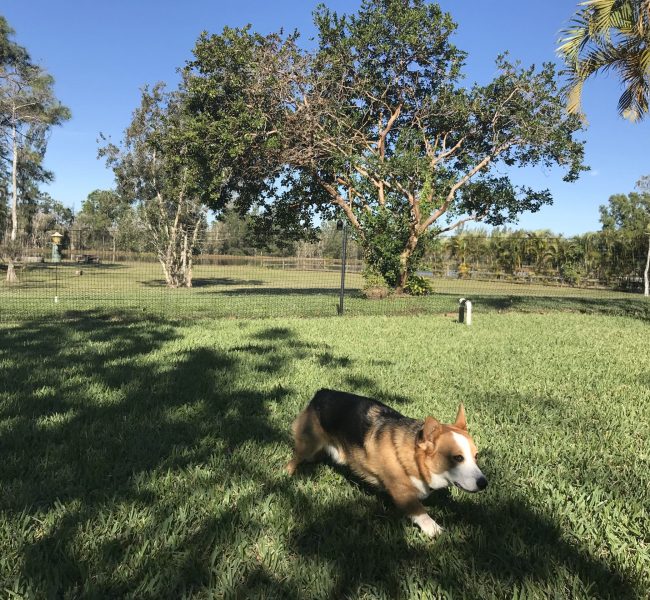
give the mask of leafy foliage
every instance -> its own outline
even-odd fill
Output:
[[[217,112],[209,90],[218,97],[234,77],[239,82],[244,72],[250,85],[236,87],[242,94],[240,105],[228,104],[237,114],[226,122],[238,144],[250,144],[253,166],[239,169],[238,188],[232,197],[245,208],[259,202],[265,228],[282,227],[291,237],[309,230],[317,214],[329,219],[337,212],[346,216],[367,256],[394,286],[403,289],[417,261],[423,241],[475,219],[500,224],[513,220],[523,210],[535,211],[552,200],[548,191],[514,186],[507,178],[491,174],[499,165],[559,165],[566,169],[566,181],[575,180],[582,169],[583,145],[573,137],[581,126],[578,118],[565,115],[552,65],[526,69],[502,56],[497,61],[498,76],[488,85],[461,86],[460,81],[465,54],[450,41],[456,25],[437,5],[420,0],[364,0],[356,14],[342,16],[320,5],[313,15],[319,36],[313,52],[299,48],[297,35],[256,37],[247,30],[225,30],[221,36],[201,37],[192,64],[193,86],[205,91],[192,106],[199,116]],[[221,60],[225,48],[242,46],[253,51],[239,52],[234,66]]]
[[[433,291],[433,287],[430,279],[415,274],[410,276],[404,289],[405,292],[414,296],[423,296],[431,294]]]
[[[625,89],[619,99],[618,106],[619,114],[632,121],[640,121],[648,112],[648,103],[650,96],[650,0],[585,0],[580,6],[569,27],[563,30],[558,52],[565,60],[570,80],[570,88],[568,94],[568,110],[572,113],[580,113],[581,99],[584,83],[592,76],[612,70],[617,72]]]
[[[24,216],[30,220],[24,229],[28,236],[28,242],[34,246],[41,247],[48,245],[50,241],[49,236],[55,229],[64,235],[64,246],[70,228],[74,219],[73,211],[69,208],[53,198],[48,194],[42,194],[37,201],[28,207],[32,210]]]
[[[100,156],[104,156],[116,175],[118,200],[113,200],[119,205],[119,197],[137,205],[138,216],[145,223],[148,243],[153,248],[162,267],[167,283],[171,287],[192,287],[192,257],[199,235],[205,227],[207,205],[212,197],[210,191],[214,180],[213,173],[206,169],[203,145],[186,110],[182,93],[166,93],[162,84],[150,88],[143,89],[140,107],[134,113],[132,123],[125,133],[122,148],[110,143],[100,149]]]
[[[52,179],[53,175],[42,167],[50,129],[70,118],[70,111],[57,100],[53,91],[54,80],[43,68],[33,63],[26,49],[20,46],[11,38],[14,33],[4,17],[0,17],[0,184],[3,189],[2,197],[9,197],[11,229],[8,238],[12,243],[19,238],[19,222],[18,209],[19,201],[28,203],[38,197],[38,184]],[[9,264],[7,282],[17,282],[13,263],[14,255],[12,249],[8,252]],[[18,247],[14,242],[5,249]]]
[[[408,216],[398,212],[394,212],[387,208],[379,208],[376,212],[360,215],[360,221],[364,230],[364,236],[361,241],[365,251],[365,259],[376,272],[380,273],[387,284],[394,289],[399,283],[402,266],[400,262],[400,254],[408,241]],[[409,256],[407,267],[410,270],[416,266],[424,252],[424,247],[421,243],[415,252]]]
[[[641,234],[647,231],[650,224],[650,191],[640,191],[627,194],[617,194],[610,197],[607,205],[600,205],[600,220],[604,231],[620,231],[635,235]]]

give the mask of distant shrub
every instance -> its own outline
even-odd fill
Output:
[[[565,282],[570,285],[575,286],[579,285],[585,277],[585,273],[584,269],[580,266],[573,263],[565,263],[560,267],[560,271],[561,275]]]
[[[362,274],[364,280],[363,295],[368,299],[382,299],[387,297],[390,293],[390,289],[384,277],[380,274],[366,266]]]
[[[414,296],[422,296],[431,294],[433,292],[433,288],[429,279],[418,275],[411,275],[408,280],[404,290],[408,294]]]

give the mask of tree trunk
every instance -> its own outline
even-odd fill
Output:
[[[184,280],[183,285],[186,287],[192,287],[192,258],[193,244],[191,248],[189,245],[189,237],[186,230],[184,233],[184,244],[182,252],[182,263]]]
[[[162,267],[167,286],[171,288],[188,287],[192,287],[192,260],[191,255],[193,247],[190,243],[187,233],[183,232],[180,236],[176,233],[168,242],[165,253],[159,253],[159,261]]]
[[[12,132],[12,193],[11,208],[12,226],[10,239],[13,243],[16,239],[17,233],[17,157],[18,153],[17,142],[17,132],[15,120],[14,121]]]
[[[650,283],[648,280],[648,271],[650,271],[650,233],[648,236],[648,256],[645,262],[645,270],[643,273],[643,295],[647,297],[650,295]]]
[[[9,259],[7,273],[6,282],[9,283],[18,283],[18,279],[16,273],[14,264],[12,259]]]
[[[400,271],[398,283],[396,291],[399,293],[403,292],[407,284],[409,275],[408,266],[408,262],[416,247],[417,247],[418,239],[417,235],[411,234],[404,250],[400,255]]]
[[[172,281],[171,276],[167,267],[167,262],[165,258],[166,257],[159,256],[159,261],[161,265],[165,279],[166,282],[168,287],[173,287],[172,285]]]
[[[17,235],[17,156],[18,152],[17,141],[17,133],[16,124],[14,118],[12,133],[12,186],[11,207],[12,227],[10,236],[11,246],[10,252],[13,254],[9,257],[6,281],[8,283],[18,283],[18,279],[14,265],[15,243]]]

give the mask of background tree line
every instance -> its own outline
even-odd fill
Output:
[[[454,235],[435,239],[424,250],[420,268],[442,276],[535,279],[574,285],[595,284],[634,289],[639,288],[650,241],[650,195],[649,178],[640,179],[635,192],[611,196],[606,204],[600,206],[602,230],[567,238],[548,230],[531,231],[502,229],[459,229]],[[255,229],[255,215],[242,215],[233,207],[229,207],[207,225],[198,240],[195,249],[195,254],[293,256],[309,258],[341,258],[341,233],[333,220],[320,223],[314,240],[293,242],[285,245],[261,244]],[[112,190],[94,190],[85,200],[73,226],[85,248],[107,252],[113,247],[120,251],[139,252],[152,251],[146,244],[145,230],[134,208]],[[352,241],[348,246],[348,257],[363,259],[363,248]]]
[[[116,174],[116,190],[91,192],[76,219],[74,229],[89,236],[78,243],[94,245],[109,238],[113,248],[153,251],[170,287],[192,286],[193,256],[206,249],[242,253],[259,249],[286,254],[327,248],[328,223],[344,218],[370,272],[398,291],[409,291],[409,281],[436,247],[446,243],[441,237],[476,221],[499,227],[515,222],[522,211],[534,212],[553,201],[549,191],[514,185],[502,167],[525,166],[560,167],[571,182],[585,169],[581,118],[565,110],[565,93],[553,64],[525,67],[505,56],[496,57],[496,77],[486,85],[466,85],[462,80],[466,54],[452,42],[456,24],[437,4],[420,0],[364,0],[356,13],[339,14],[320,4],[314,11],[316,41],[309,50],[300,45],[299,32],[262,35],[248,27],[201,34],[174,90],[161,83],[146,87],[120,142],[105,140],[99,152]],[[8,23],[0,21],[0,97],[3,167],[0,190],[9,204],[0,214],[10,224],[4,246],[10,280],[19,236],[38,236],[51,225],[70,226],[70,213],[38,190],[38,184],[53,177],[41,167],[49,129],[70,116],[52,94],[52,77],[32,63],[26,50],[14,43]],[[643,40],[647,33],[645,13],[629,12],[639,3],[614,1],[614,24],[633,22]],[[575,50],[582,42],[569,42],[561,48],[580,81],[589,76]],[[580,18],[601,20],[595,2],[588,2]],[[623,239],[623,229],[614,218],[602,224]],[[598,41],[600,35],[589,25],[580,35]],[[645,107],[637,94],[635,106],[641,113]],[[513,255],[514,264],[533,260]],[[573,267],[581,261],[565,253]]]
[[[161,83],[146,89],[121,142],[107,142],[101,152],[115,172],[118,194],[134,205],[170,287],[191,286],[192,257],[208,225],[208,211],[219,213],[229,207],[248,217],[257,242],[287,248],[293,243],[317,241],[318,223],[345,218],[370,268],[393,288],[408,291],[408,280],[417,268],[428,242],[473,220],[499,226],[514,221],[522,211],[535,211],[552,201],[550,191],[517,186],[497,170],[504,165],[559,165],[570,182],[583,170],[583,142],[576,137],[583,123],[563,109],[554,66],[528,67],[498,56],[494,81],[469,87],[462,82],[465,54],[453,44],[454,21],[438,5],[420,0],[364,0],[356,14],[340,15],[320,4],[313,13],[317,34],[314,50],[301,47],[299,33],[262,35],[246,27],[200,36],[177,89],[167,90]]]

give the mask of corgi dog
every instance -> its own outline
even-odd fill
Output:
[[[385,489],[398,507],[426,534],[434,538],[443,529],[428,515],[421,501],[433,491],[453,485],[468,492],[477,492],[486,488],[488,481],[477,464],[477,449],[467,430],[464,407],[461,403],[454,424],[443,424],[429,415],[423,422],[407,417],[376,400],[340,391],[320,389],[294,422],[292,428],[295,444],[293,459],[287,464],[287,472],[292,476],[301,462],[315,460],[321,452],[326,452],[335,463],[348,466],[352,472],[371,484]]]

